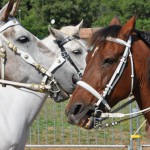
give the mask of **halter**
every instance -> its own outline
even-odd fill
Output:
[[[102,118],[115,117],[124,117],[124,115],[119,113],[103,113],[101,109],[100,111],[100,107],[101,103],[107,108],[108,112],[111,112],[111,108],[105,99],[111,92],[114,88],[115,84],[116,85],[122,74],[126,65],[128,57],[130,57],[131,69],[131,88],[130,93],[128,97],[130,97],[132,95],[134,79],[134,68],[132,55],[130,50],[131,46],[131,36],[130,36],[127,42],[126,42],[122,40],[117,38],[107,37],[106,40],[108,41],[117,43],[125,46],[126,47],[121,59],[116,69],[109,82],[106,86],[102,93],[103,94],[98,93],[95,89],[88,84],[83,81],[81,81],[77,82],[78,85],[84,88],[96,97],[98,100],[94,105],[95,110],[94,115],[95,119],[96,117],[96,121],[102,121]],[[95,124],[96,127],[97,123],[97,122]]]
[[[71,41],[77,39],[75,38],[79,39],[79,37],[75,36],[70,36],[66,38],[62,41],[57,41],[57,43],[58,45],[61,50],[61,55],[64,59],[69,61],[70,63],[75,69],[80,77],[82,77],[82,73],[75,64],[67,52],[64,47],[65,44]],[[80,45],[83,46],[83,45],[80,41]]]
[[[1,66],[1,78],[0,82],[2,85],[6,84],[15,86],[20,87],[24,87],[33,90],[37,91],[42,92],[45,90],[52,91],[50,92],[56,93],[60,91],[60,90],[54,77],[51,72],[52,70],[52,68],[47,69],[35,61],[31,55],[26,52],[23,51],[19,49],[12,43],[5,38],[1,32],[5,30],[10,27],[18,25],[20,25],[20,23],[14,18],[10,18],[7,23],[0,28],[0,36],[4,42],[5,42],[9,49],[13,51],[14,53],[19,55],[24,61],[36,68],[36,70],[40,72],[45,75],[44,76],[43,79],[40,84],[31,84],[21,83],[10,81],[4,80],[5,71],[6,55],[6,51],[3,46],[0,40],[0,48]],[[57,90],[55,91],[52,90],[52,85],[56,87]]]

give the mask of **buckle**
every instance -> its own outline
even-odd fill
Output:
[[[63,52],[61,52],[62,57],[64,58],[68,58],[69,56],[67,52],[65,51]]]

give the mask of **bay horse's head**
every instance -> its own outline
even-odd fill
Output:
[[[131,87],[133,80],[131,76],[133,71],[132,64],[130,61],[130,52],[133,53],[131,46],[131,40],[135,26],[136,17],[134,16],[123,26],[118,25],[111,23],[111,25],[100,30],[94,34],[91,40],[91,45],[93,49],[87,56],[86,60],[87,64],[82,80],[85,82],[80,82],[72,96],[66,109],[66,113],[68,120],[71,124],[75,124],[81,127],[88,129],[93,128],[93,116],[100,115],[100,112],[110,111],[111,108],[117,103],[130,95],[131,89],[135,90],[133,86]],[[137,43],[136,39],[133,40]],[[134,81],[134,87],[136,84]],[[97,114],[96,109],[99,113]],[[130,50],[131,47],[131,52]]]

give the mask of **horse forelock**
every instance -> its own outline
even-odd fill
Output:
[[[94,45],[100,43],[105,40],[108,36],[113,37],[117,37],[117,35],[121,28],[121,26],[117,25],[112,25],[114,26],[109,26],[101,29],[94,33],[90,40],[89,44],[91,45],[89,46]],[[143,40],[144,43],[145,41],[145,45],[146,43],[149,48],[150,46],[150,32],[147,32],[136,30],[133,31],[137,34],[137,36]]]
[[[112,26],[108,26],[104,28],[100,29],[92,35],[91,39],[89,41],[89,45],[91,46],[95,45],[100,46],[103,41],[105,41],[106,38],[110,36],[111,37],[117,37],[117,35],[119,32],[121,28],[122,27],[118,25],[114,25]]]
[[[109,26],[101,29],[94,33],[90,40],[89,44],[92,48],[93,46],[93,51],[91,52],[95,53],[96,46],[97,47],[102,47],[106,38],[110,36],[111,37],[115,37],[113,38],[117,37],[118,34],[121,28],[121,26],[115,25],[111,26]],[[150,32],[146,32],[137,30],[136,29],[132,32],[135,33],[136,33],[137,37],[141,39],[148,47],[149,49],[150,47]],[[147,77],[149,85],[150,85],[150,58],[148,61],[149,66],[148,64],[147,73]]]

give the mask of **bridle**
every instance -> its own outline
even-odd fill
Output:
[[[54,78],[53,74],[49,71],[51,71],[51,68],[47,69],[41,65],[36,61],[35,61],[31,55],[26,52],[23,51],[18,48],[6,38],[5,38],[1,32],[5,30],[10,27],[18,25],[20,25],[20,23],[14,18],[10,18],[7,23],[4,24],[0,29],[0,37],[6,44],[9,49],[13,52],[19,56],[27,63],[33,66],[38,71],[44,75],[44,76],[40,84],[29,84],[16,82],[10,81],[5,80],[5,64],[7,60],[6,59],[6,49],[5,51],[3,44],[2,46],[2,42],[0,42],[0,47],[1,65],[1,78],[0,82],[2,85],[6,84],[15,86],[20,87],[24,87],[33,90],[37,91],[42,92],[45,90],[52,92],[59,92],[59,88],[55,79]],[[52,91],[52,86],[54,86],[58,89],[56,91]]]
[[[22,87],[33,90],[41,92],[46,91],[44,90],[51,92],[55,94],[60,92],[60,89],[55,79],[53,74],[52,74],[54,70],[62,65],[66,62],[66,57],[58,57],[54,62],[49,69],[47,69],[34,60],[32,56],[26,52],[23,51],[16,47],[15,45],[5,38],[1,32],[12,26],[20,25],[20,23],[14,18],[9,18],[8,22],[3,25],[0,29],[0,37],[6,44],[10,50],[17,54],[26,62],[34,67],[35,67],[35,69],[44,75],[44,76],[40,84],[33,84],[22,83],[5,80],[5,71],[6,55],[6,51],[1,41],[0,42],[0,48],[1,66],[1,77],[0,82],[3,86],[8,85],[10,85],[18,87]],[[72,60],[72,64],[74,64]],[[54,88],[51,87],[55,87],[55,91]],[[75,67],[77,68],[76,65]],[[79,74],[79,69],[78,72]],[[68,56],[69,58],[69,55]]]
[[[104,120],[107,118],[113,117],[117,117],[121,118],[126,116],[133,115],[133,114],[129,114],[116,113],[116,111],[111,112],[111,108],[106,100],[106,96],[109,96],[111,92],[114,88],[120,78],[123,73],[124,70],[127,63],[128,57],[130,58],[131,70],[131,87],[130,92],[128,98],[129,98],[129,102],[127,102],[128,104],[132,102],[135,100],[132,96],[134,80],[134,67],[132,55],[130,48],[131,48],[131,36],[129,36],[129,38],[127,42],[121,39],[111,37],[107,37],[106,40],[107,41],[114,42],[125,46],[125,48],[124,52],[116,69],[109,82],[106,86],[101,94],[98,92],[91,86],[83,81],[78,81],[77,84],[85,89],[95,96],[98,100],[94,105],[94,117],[95,119],[94,124],[95,128],[99,128],[100,125],[101,127],[101,123],[100,124],[97,122],[102,122],[102,120]],[[107,111],[107,113],[103,113],[103,112],[104,111],[100,110],[100,105],[102,104],[106,107]],[[136,113],[137,116],[140,113],[145,113],[149,111],[150,111],[150,108],[146,108],[148,109],[145,109]],[[122,108],[124,107],[122,106],[120,107]],[[116,110],[120,110],[120,108],[119,109]],[[125,106],[127,105],[126,103]],[[134,116],[135,114],[134,112]],[[131,119],[130,117],[129,119]],[[115,123],[114,124],[115,126]]]
[[[3,85],[11,85],[19,87],[24,87],[33,90],[42,92],[45,90],[49,91],[52,93],[56,94],[60,92],[60,90],[56,80],[55,81],[53,73],[68,60],[72,65],[75,69],[81,78],[82,74],[80,70],[79,70],[68,54],[63,46],[65,44],[70,41],[75,39],[75,37],[71,36],[67,37],[64,41],[60,42],[58,42],[58,45],[61,49],[61,56],[56,59],[49,69],[46,69],[46,68],[42,66],[33,59],[31,55],[19,49],[12,43],[5,38],[1,33],[3,31],[10,27],[18,25],[20,25],[20,24],[16,19],[12,18],[10,18],[9,21],[0,28],[0,36],[5,43],[7,44],[8,48],[14,52],[14,53],[19,55],[24,61],[36,68],[36,70],[41,72],[44,76],[40,84],[31,84],[21,83],[10,81],[4,80],[5,76],[5,71],[6,55],[6,51],[3,46],[1,42],[0,43],[0,47],[1,65],[1,78],[0,83]],[[81,41],[79,44],[84,47],[84,45]],[[54,88],[51,87],[55,87],[55,91]]]
[[[117,38],[107,37],[106,40],[109,41],[118,43],[122,45],[126,46],[125,50],[116,69],[109,82],[106,86],[102,93],[103,94],[100,94],[88,84],[82,81],[79,81],[77,84],[81,86],[90,92],[97,98],[98,98],[98,101],[94,104],[95,110],[95,115],[98,115],[96,114],[100,111],[99,108],[100,105],[102,102],[107,109],[109,112],[111,109],[111,108],[105,99],[110,93],[111,92],[118,81],[122,74],[124,69],[127,62],[128,55],[129,57],[130,55],[131,69],[131,80],[132,80],[131,84],[131,88],[130,95],[132,94],[133,87],[134,73],[133,62],[132,55],[130,50],[131,44],[131,36],[130,36],[128,41],[126,42],[122,40]]]
[[[82,72],[81,71],[75,64],[69,55],[64,47],[65,44],[71,41],[78,39],[81,39],[77,36],[70,36],[66,37],[63,41],[58,41],[57,39],[57,43],[61,51],[61,55],[64,59],[69,61],[72,66],[74,67],[78,74],[81,79],[82,75]],[[86,49],[87,49],[81,41],[80,42],[78,41],[79,44]]]

